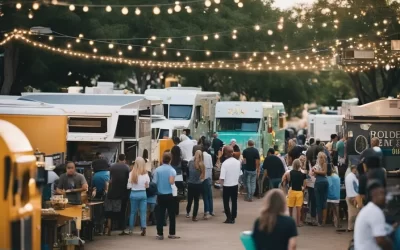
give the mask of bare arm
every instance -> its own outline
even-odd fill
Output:
[[[171,185],[175,184],[175,176],[170,176],[169,178],[169,182]]]
[[[57,188],[56,191],[57,194],[64,195],[65,194],[65,190],[63,189]]]
[[[393,249],[393,245],[391,241],[388,237],[384,236],[380,236],[382,237],[375,237],[375,240],[378,245],[384,250],[391,250]]]
[[[297,237],[291,237],[289,240],[288,246],[288,250],[296,250],[297,245],[296,238]]]
[[[260,173],[260,159],[256,159],[256,163],[255,161],[256,165],[257,177]]]

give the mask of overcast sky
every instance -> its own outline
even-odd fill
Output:
[[[275,3],[272,5],[283,9],[289,8],[298,3],[305,3],[310,4],[314,2],[314,0],[275,0]]]

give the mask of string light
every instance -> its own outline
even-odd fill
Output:
[[[85,5],[83,8],[83,12],[88,12],[89,11],[89,7]]]
[[[114,44],[111,43],[108,45],[109,49],[113,49],[114,48]]]
[[[128,50],[132,50],[132,46],[130,44],[128,47]]]
[[[39,3],[35,2],[36,3],[33,3],[32,7],[34,10],[38,10],[40,6]]]
[[[203,38],[204,41],[207,41],[208,40],[208,36],[206,35],[204,35]]]
[[[239,8],[242,8],[244,6],[242,2],[239,2],[238,5]]]
[[[205,6],[208,7],[210,7],[212,3],[210,0],[206,0],[205,2]]]
[[[22,8],[22,4],[21,3],[17,3],[16,6],[16,7],[18,10]]]
[[[30,12],[28,15],[29,20],[30,19],[33,19],[33,14]]]
[[[217,8],[216,7],[214,11],[217,13],[219,12],[219,9]]]
[[[181,10],[181,6],[178,4],[176,4],[174,8],[175,13],[176,12],[180,12]]]
[[[214,37],[215,39],[219,39],[219,34],[215,34]]]
[[[75,5],[71,4],[70,6],[69,4],[69,10],[71,11],[75,11]]]
[[[169,14],[173,14],[173,9],[172,8],[168,8],[167,13]]]
[[[108,7],[107,5],[105,9],[106,11],[107,12],[111,12],[112,11],[112,7],[108,5]]]
[[[127,7],[123,7],[121,10],[122,15],[126,16],[127,14],[128,16],[129,11]]]
[[[159,7],[157,6],[156,5],[153,9],[153,13],[156,15],[159,15],[161,11]]]
[[[267,31],[268,35],[273,35],[273,31],[271,30],[269,30]]]
[[[138,8],[135,9],[135,14],[138,15],[142,14],[141,13],[141,10]]]
[[[260,30],[260,26],[259,25],[255,25],[254,29],[257,31],[259,31]]]
[[[221,0],[215,0],[214,1],[216,4],[220,4],[221,2]]]

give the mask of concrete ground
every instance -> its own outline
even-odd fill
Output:
[[[144,237],[140,236],[139,227],[135,228],[134,234],[130,236],[118,236],[118,232],[113,232],[113,236],[106,236],[96,237],[94,241],[85,243],[85,249],[90,250],[115,250],[134,249],[159,250],[159,249],[168,250],[188,249],[193,250],[221,250],[225,249],[234,250],[244,250],[238,235],[243,231],[251,230],[254,222],[258,215],[262,204],[262,200],[256,200],[251,203],[243,201],[243,197],[240,195],[238,205],[238,217],[235,224],[224,224],[225,217],[223,213],[222,198],[214,198],[214,210],[217,215],[207,221],[201,220],[197,222],[193,222],[185,217],[185,213],[186,202],[180,203],[180,214],[177,218],[177,234],[183,238],[176,240],[165,239],[162,241],[155,240],[156,232],[155,226],[148,227],[147,236]],[[302,250],[338,250],[347,249],[349,242],[353,235],[349,233],[337,233],[331,224],[325,227],[317,227],[305,226],[298,229],[299,236],[298,239],[297,249]],[[168,227],[164,227],[164,234],[168,235]],[[201,201],[199,212],[203,212],[203,206]],[[218,196],[219,191],[215,189],[216,196]]]

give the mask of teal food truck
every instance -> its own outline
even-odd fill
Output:
[[[271,102],[217,102],[216,107],[215,116],[216,118],[214,130],[218,133],[219,137],[225,144],[229,144],[231,139],[235,139],[241,150],[241,151],[247,147],[247,142],[250,138],[255,141],[255,146],[265,157],[268,149],[277,145],[280,152],[284,152],[285,148],[285,137],[286,115],[283,103]]]

